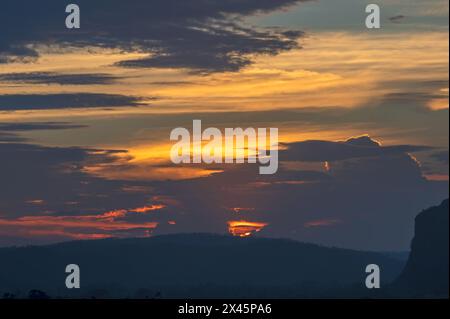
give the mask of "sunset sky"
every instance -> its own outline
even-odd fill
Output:
[[[81,8],[81,28],[68,30],[65,26],[65,3],[57,0],[19,1],[0,3],[0,246],[53,243],[67,240],[118,237],[142,237],[174,233],[209,232],[245,236],[281,237],[339,247],[374,250],[407,250],[413,233],[414,217],[423,209],[436,204],[448,197],[449,104],[448,99],[449,5],[447,0],[378,0],[382,16],[382,29],[366,29],[365,0],[229,0],[192,0],[74,1]],[[170,162],[170,131],[177,127],[191,128],[193,119],[202,120],[204,127],[280,128],[280,170],[273,176],[258,175],[258,165],[175,165]]]

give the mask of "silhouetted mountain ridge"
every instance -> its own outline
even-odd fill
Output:
[[[97,289],[112,291],[119,297],[124,297],[120,293],[146,289],[167,291],[170,287],[187,290],[185,297],[195,296],[195,287],[213,286],[220,290],[224,287],[236,289],[243,286],[264,288],[269,296],[276,296],[275,292],[271,294],[269,287],[298,290],[307,296],[312,286],[319,285],[328,289],[354,285],[364,289],[366,265],[374,263],[380,265],[383,271],[382,281],[388,282],[396,278],[404,266],[403,262],[380,253],[334,248],[330,248],[283,239],[245,238],[206,234],[179,234],[137,239],[112,239],[89,241],[78,241],[38,247],[6,248],[0,249],[0,287],[5,291],[39,289],[47,292],[51,295],[77,294],[81,296],[88,296]],[[69,264],[78,264],[81,269],[81,289],[69,291],[65,288],[65,267]]]

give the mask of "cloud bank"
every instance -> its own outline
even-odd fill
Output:
[[[250,58],[246,55],[257,54],[274,54],[297,46],[297,38],[302,34],[294,30],[257,30],[243,26],[239,21],[241,17],[257,13],[274,11],[307,0],[246,0],[242,1],[196,0],[177,1],[173,0],[137,0],[126,2],[117,0],[107,1],[95,1],[80,0],[76,2],[81,8],[82,21],[80,30],[69,30],[65,28],[64,4],[54,0],[47,0],[32,2],[20,0],[3,4],[0,13],[0,27],[4,31],[0,40],[0,63],[34,60],[39,56],[37,45],[51,45],[81,47],[97,47],[149,53],[148,58],[119,62],[120,66],[137,68],[144,67],[184,67],[203,72],[226,71],[234,71],[250,63]]]

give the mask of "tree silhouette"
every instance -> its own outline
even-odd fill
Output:
[[[5,292],[2,298],[2,299],[11,300],[16,298],[16,296],[14,294],[10,293],[7,292],[6,294]]]
[[[34,289],[29,291],[28,299],[41,300],[46,299],[50,299],[50,298],[45,292],[38,290]]]

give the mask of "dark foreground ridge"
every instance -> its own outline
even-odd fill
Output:
[[[26,298],[31,289],[42,291],[53,297],[142,298],[209,298],[214,297],[227,298],[330,297],[366,294],[365,280],[366,276],[365,269],[368,264],[377,263],[382,269],[382,280],[386,283],[395,279],[404,267],[404,262],[381,253],[365,252],[334,248],[330,248],[283,239],[244,238],[205,234],[188,234],[163,236],[141,239],[112,239],[92,241],[79,241],[39,247],[6,248],[0,249],[0,293],[7,293]],[[80,265],[81,289],[68,290],[65,286],[65,267],[69,264]],[[32,297],[45,297],[35,290]]]

